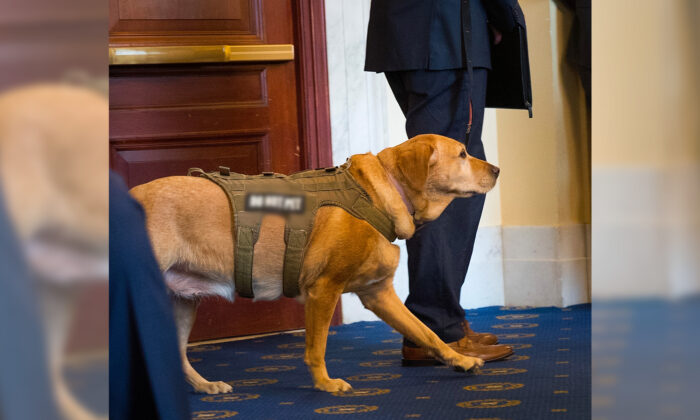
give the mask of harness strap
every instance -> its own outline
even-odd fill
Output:
[[[226,187],[222,183],[222,178],[213,173],[208,173],[199,168],[190,168],[187,176],[201,176],[220,186],[227,196],[231,209],[231,215],[232,226],[235,230],[234,264],[234,279],[235,289],[241,297],[253,298],[252,275],[254,247],[259,235],[260,221],[260,216],[248,212],[239,217],[237,209],[244,209],[244,199],[242,195],[232,193],[245,190],[243,183],[238,181],[247,178],[243,175],[229,172],[228,168],[220,167],[219,175],[224,176],[226,180]]]
[[[259,232],[257,228],[246,226],[238,226],[236,234],[236,243],[234,255],[234,273],[235,289],[240,296],[250,298],[254,297],[252,283],[252,275],[254,247]]]
[[[254,298],[252,282],[253,259],[254,255],[254,247],[258,239],[262,217],[261,213],[241,211],[245,209],[245,188],[242,182],[234,181],[229,181],[228,185],[231,190],[227,192],[232,206],[233,216],[233,221],[236,231],[236,237],[234,253],[234,275],[235,289],[241,297]]]
[[[395,233],[395,228],[392,220],[390,219],[383,213],[375,207],[365,198],[361,196],[355,202],[352,207],[352,211],[356,212],[361,218],[365,220],[377,229],[389,242],[393,242],[397,237]]]
[[[194,173],[199,174],[196,176],[199,176],[204,175],[206,178],[207,174],[203,169],[194,167],[188,170],[187,176],[193,176]]]
[[[283,294],[287,297],[295,297],[300,294],[299,283],[304,254],[308,239],[308,231],[301,229],[286,229],[286,249],[284,258],[283,275]]]

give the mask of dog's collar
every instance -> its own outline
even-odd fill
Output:
[[[388,174],[389,179],[394,186],[401,197],[410,215],[413,217],[415,212],[414,206],[411,202],[407,197],[403,188],[400,184],[390,172],[386,170],[387,176]]]

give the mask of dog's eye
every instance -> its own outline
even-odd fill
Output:
[[[459,156],[461,157],[459,158],[465,159],[467,156],[467,154],[465,150],[462,150]]]

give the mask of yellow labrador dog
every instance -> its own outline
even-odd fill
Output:
[[[342,293],[355,292],[366,307],[410,340],[427,349],[445,364],[465,372],[484,365],[481,359],[460,355],[442,341],[404,306],[395,293],[392,282],[399,260],[399,249],[365,221],[354,217],[339,207],[325,206],[317,210],[300,277],[301,301],[305,302],[306,336],[305,361],[311,373],[315,388],[329,392],[350,390],[351,386],[342,379],[329,377],[324,360],[328,330],[334,309]],[[233,388],[224,382],[209,382],[193,369],[186,356],[186,346],[200,297],[219,295],[232,300],[234,295],[232,220],[227,196],[219,186],[208,180],[196,177],[175,176],[155,180],[132,189],[131,193],[143,206],[146,212],[148,230],[158,261],[173,295],[182,362],[187,381],[198,391],[213,394],[229,392]],[[364,154],[351,156],[349,171],[376,204],[392,217],[398,238],[410,238],[414,233],[416,224],[435,220],[454,198],[486,193],[494,187],[499,171],[497,167],[468,155],[463,144],[439,135],[420,135],[397,146],[383,150],[378,155]],[[276,300],[282,293],[284,219],[269,215],[263,219],[259,238],[254,249],[253,284],[256,299]]]

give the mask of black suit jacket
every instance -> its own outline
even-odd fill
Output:
[[[368,28],[365,70],[378,72],[412,70],[437,70],[464,67],[462,44],[461,4],[470,0],[372,0]],[[474,67],[485,67],[490,68],[486,102],[486,107],[527,109],[531,112],[532,99],[525,19],[517,0],[482,0],[475,4],[470,4],[472,41],[468,52]],[[504,35],[499,45],[490,45],[487,22],[497,28]]]
[[[464,0],[372,0],[368,28],[365,70],[378,72],[427,69],[435,70],[464,68],[462,49],[462,24],[461,5]],[[486,12],[483,3],[491,0],[468,0],[471,17],[471,44],[469,54],[474,66],[490,68],[490,40]]]

